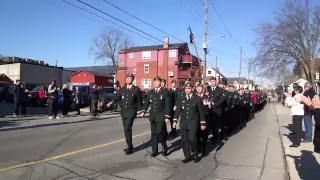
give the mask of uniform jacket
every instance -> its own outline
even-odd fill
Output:
[[[216,85],[215,89],[213,89],[210,87],[208,88],[209,92],[209,96],[210,100],[214,105],[212,107],[214,112],[218,113],[222,113],[224,102],[225,104],[225,99],[223,89],[217,86]]]
[[[201,98],[202,102],[205,100],[209,101],[207,100],[209,100],[209,96],[205,94],[199,95],[200,94],[195,94]],[[206,117],[209,113],[209,109],[208,105],[204,105],[204,110]]]
[[[173,107],[171,101],[170,95],[167,89],[165,88],[160,88],[158,92],[154,92],[157,90],[153,89],[150,91],[149,92],[143,105],[142,111],[146,112],[149,106],[151,105],[150,113],[149,118],[150,122],[164,122],[165,117],[166,118],[170,118],[170,114]]]
[[[314,151],[318,153],[320,153],[320,109],[315,109],[314,112],[315,125],[314,136],[313,145],[314,143]]]
[[[177,104],[177,108],[175,112],[173,121],[177,122],[177,121],[181,116],[180,123],[180,128],[183,129],[198,129],[200,124],[205,126],[206,125],[204,107],[203,103],[200,97],[192,93],[192,97],[188,100],[186,95],[184,96],[180,96],[179,100]]]
[[[125,86],[121,88],[119,93],[115,97],[114,101],[120,101],[121,111],[121,116],[124,117],[128,117],[133,115],[136,116],[137,111],[141,109],[142,107],[142,97],[140,89],[136,86],[132,85],[130,89],[127,88],[127,86]]]

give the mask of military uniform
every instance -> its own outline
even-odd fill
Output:
[[[142,97],[141,92],[139,87],[132,85],[127,85],[123,87],[122,87],[119,92],[114,98],[112,102],[113,104],[117,101],[120,101],[121,113],[125,137],[128,148],[124,150],[127,155],[133,153],[132,134],[132,128],[134,120],[135,119],[137,115],[137,111],[142,107]],[[129,75],[126,77],[130,77],[134,78],[134,76],[133,75]]]
[[[167,132],[165,120],[167,118],[169,120],[172,107],[170,96],[170,95],[167,89],[165,88],[159,87],[161,88],[154,89],[150,91],[143,106],[143,112],[147,111],[149,105],[151,106],[149,118],[149,120],[151,124],[151,136],[152,152],[153,150],[152,156],[156,156],[158,152],[158,143],[161,143],[163,147],[163,155],[167,156],[167,147],[166,143],[167,137]],[[153,80],[161,80],[158,76]]]
[[[189,162],[192,158],[196,163],[198,160],[198,155],[197,138],[199,127],[199,125],[206,126],[204,107],[203,103],[200,97],[196,95],[191,93],[190,95],[185,94],[185,96],[180,96],[179,101],[178,99],[177,107],[176,111],[174,115],[174,122],[178,121],[179,117],[181,117],[180,122],[181,135],[183,152],[184,152],[185,160],[183,160],[184,163]],[[186,87],[192,88],[191,84],[187,82]],[[191,157],[190,147],[191,145],[191,150],[193,151],[193,155]]]
[[[170,118],[171,130],[170,135],[173,137],[177,136],[176,135],[176,128],[173,128],[173,119],[174,113],[175,111],[173,109],[177,100],[178,97],[180,93],[180,90],[177,88],[171,88],[169,91],[169,93],[171,101],[170,100],[171,104],[171,108],[172,107],[170,112],[170,116],[169,120]],[[176,83],[176,80],[173,80],[172,83]]]
[[[198,135],[198,151],[202,153],[202,155],[205,155],[206,153],[206,148],[208,139],[209,131],[208,129],[202,130],[200,128]],[[209,118],[209,108],[207,104],[204,104],[205,121],[207,125],[208,124]],[[208,96],[204,94],[196,94],[201,98],[202,102],[207,101],[209,100],[209,96]]]
[[[223,102],[221,109],[222,107],[222,112],[220,120],[220,139],[223,140],[226,134],[226,130],[227,118],[227,112],[226,110],[228,102],[227,103],[228,99],[228,96],[227,98],[228,93],[225,89],[221,88],[222,90],[222,97],[224,102]]]
[[[210,111],[209,117],[210,121],[210,125],[209,125],[212,132],[213,137],[212,138],[213,143],[220,139],[219,129],[220,127],[220,120],[223,109],[223,105],[225,101],[223,94],[223,90],[220,87],[216,86],[214,87],[209,87],[209,98],[212,105]]]

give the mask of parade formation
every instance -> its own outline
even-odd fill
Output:
[[[132,143],[132,128],[134,121],[138,114],[142,117],[149,111],[149,118],[151,130],[152,157],[156,157],[159,154],[158,147],[159,142],[162,146],[162,156],[168,156],[168,147],[166,141],[181,135],[181,144],[185,158],[181,162],[186,163],[191,161],[198,162],[201,157],[208,155],[207,147],[208,141],[215,145],[227,140],[234,134],[241,129],[245,127],[247,122],[254,118],[254,114],[262,110],[267,101],[267,94],[259,90],[251,91],[247,89],[237,89],[231,85],[220,84],[215,77],[212,77],[208,83],[201,84],[200,79],[193,82],[190,78],[185,81],[184,87],[176,88],[176,80],[172,80],[170,89],[166,89],[166,80],[159,77],[154,77],[154,89],[150,90],[143,101],[140,88],[133,85],[134,77],[131,73],[126,76],[126,85],[122,87],[108,105],[110,107],[119,102],[121,107],[121,113],[125,137],[127,144],[127,148],[123,151],[128,155],[134,153],[134,147]],[[170,123],[171,130],[168,134],[167,124]],[[180,133],[178,133],[177,124],[179,124]]]

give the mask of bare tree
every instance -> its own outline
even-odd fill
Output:
[[[105,63],[109,64],[110,60],[115,72],[115,78],[117,82],[118,59],[118,51],[122,49],[126,49],[132,46],[132,42],[131,38],[118,29],[110,28],[106,28],[106,29],[102,31],[102,33],[95,38],[94,38],[92,47],[90,49],[90,53],[94,56],[96,60],[101,60]]]
[[[277,71],[281,71],[279,67],[283,68],[285,66],[289,67],[293,69],[294,65],[298,63],[305,77],[309,82],[314,83],[314,73],[313,60],[320,54],[320,41],[319,37],[320,33],[320,6],[313,6],[311,9],[308,5],[308,1],[304,2],[299,0],[286,0],[282,8],[279,9],[275,14],[275,20],[271,23],[260,24],[256,30],[258,37],[255,42],[255,46],[258,47],[258,53],[255,61],[258,66],[260,71],[259,75],[270,78],[274,77],[278,74]]]

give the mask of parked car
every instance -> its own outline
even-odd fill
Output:
[[[40,85],[36,87],[32,90],[28,92],[29,100],[29,104],[41,105],[45,105],[46,103],[46,101],[42,101],[39,97],[39,90],[41,86],[44,88],[44,89],[46,93],[48,89],[48,85]]]

